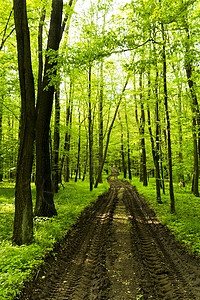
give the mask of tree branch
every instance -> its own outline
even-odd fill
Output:
[[[0,47],[0,51],[1,51],[7,39],[8,39],[15,29],[15,28],[12,29],[10,33],[6,36],[6,32],[7,32],[8,25],[10,21],[13,10],[13,6],[12,9],[9,15],[5,28],[3,32],[3,35]]]

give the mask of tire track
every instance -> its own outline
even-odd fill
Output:
[[[114,209],[116,192],[115,189],[104,198],[104,202],[99,208],[91,222],[88,222],[86,227],[84,230],[85,235],[82,243],[79,247],[77,254],[74,256],[73,261],[66,265],[67,272],[64,273],[58,283],[52,288],[50,298],[48,294],[48,299],[101,299],[105,296],[106,300],[106,291],[109,285],[109,281],[107,277],[105,258],[105,244],[107,233],[107,229],[110,223]]]
[[[35,283],[28,287],[19,299],[41,300],[79,300],[83,299],[90,300],[102,299],[131,300],[143,299],[164,300],[189,300],[200,299],[200,263],[185,252],[177,243],[174,237],[166,227],[160,224],[155,217],[154,213],[138,193],[135,187],[126,182],[109,177],[108,181],[110,185],[109,191],[100,197],[93,207],[87,208],[79,219],[74,229],[67,237],[54,261],[51,260],[38,277]]]
[[[151,280],[151,285],[152,293],[157,296],[157,299],[199,299],[199,290],[197,291],[196,287],[191,285],[191,275],[186,269],[188,266],[190,271],[192,266],[191,264],[186,267],[187,262],[183,255],[178,254],[177,250],[174,246],[172,252],[167,242],[163,243],[164,230],[164,227],[152,216],[152,212],[144,203],[138,194],[136,189],[124,182],[125,191],[124,200],[125,204],[131,215],[133,230],[133,242],[137,248],[138,252]],[[195,276],[199,278],[200,273],[198,268]]]

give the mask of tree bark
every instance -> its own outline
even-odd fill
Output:
[[[35,135],[35,98],[34,81],[31,60],[30,39],[27,16],[26,4],[26,0],[14,0],[14,16],[17,41],[18,61],[21,97],[21,108],[20,131],[19,137],[20,141],[17,165],[15,193],[15,210],[13,234],[13,243],[20,245],[31,243],[33,238],[33,215],[32,204],[31,187],[30,187],[33,158],[33,146]]]
[[[39,96],[38,109],[36,125],[36,196],[35,215],[40,216],[44,216],[51,217],[57,214],[54,203],[53,198],[53,190],[52,181],[51,166],[49,148],[49,136],[50,122],[52,110],[53,99],[55,87],[51,83],[51,77],[57,74],[56,70],[57,66],[57,52],[59,48],[61,29],[63,2],[62,0],[52,0],[52,8],[50,26],[48,40],[47,50],[47,54],[45,60],[44,75],[42,85],[41,93]],[[52,58],[50,53],[54,56]]]

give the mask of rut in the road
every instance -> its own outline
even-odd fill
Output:
[[[200,263],[177,244],[174,237],[169,230],[158,222],[153,212],[138,193],[135,188],[127,182],[109,179],[110,187],[109,192],[101,196],[93,206],[85,210],[73,230],[66,239],[54,261],[45,267],[34,284],[30,285],[24,292],[20,299],[58,299],[79,300],[77,299],[117,299],[121,300],[138,299],[168,300],[187,299],[200,299]]]

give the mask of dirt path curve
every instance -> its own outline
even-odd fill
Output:
[[[200,261],[192,257],[177,243],[169,230],[158,222],[153,212],[137,192],[136,188],[126,182],[109,178],[110,190],[99,198],[93,207],[86,209],[71,232],[58,250],[58,254],[55,259],[50,259],[33,283],[28,287],[20,298],[22,300],[27,299],[38,300],[42,299],[55,300],[103,299],[107,300],[112,299],[125,300],[150,299],[155,300],[200,299]]]

